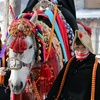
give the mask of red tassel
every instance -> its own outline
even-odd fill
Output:
[[[52,67],[54,73],[52,74],[54,74],[54,78],[56,78],[58,74],[58,65],[59,67],[58,63],[59,63],[57,59],[56,50],[55,52],[54,48],[51,48],[48,60],[48,64],[51,68]],[[47,54],[44,56],[47,56],[48,52],[44,53]]]
[[[19,41],[16,41],[13,47],[13,51],[17,53],[19,53]]]
[[[18,38],[15,38],[10,45],[10,48],[13,49],[13,47],[17,39]]]
[[[19,53],[23,53],[25,49],[26,51],[27,47],[27,44],[25,40],[21,38],[18,37],[14,39],[10,45],[10,48],[13,49],[14,52]]]
[[[52,76],[50,69],[48,65],[43,64],[41,67],[42,68],[41,73],[42,71],[41,75],[41,79],[42,78],[50,80],[51,78],[51,74]]]
[[[21,48],[22,50],[26,50],[27,48],[27,44],[25,40],[23,38],[21,41]]]

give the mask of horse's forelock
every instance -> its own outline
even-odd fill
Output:
[[[34,35],[36,31],[35,28],[34,24],[30,21],[30,18],[27,18],[24,16],[25,17],[21,16],[23,17],[14,20],[11,24],[9,30],[9,32],[14,38],[11,43],[10,46],[11,49],[13,49],[13,52],[18,53],[23,53],[25,49],[26,51],[27,48],[27,44],[25,40],[26,37],[34,33]],[[27,15],[27,17],[30,16],[31,17],[29,13],[25,15]]]

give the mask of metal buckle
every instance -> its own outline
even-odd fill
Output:
[[[7,62],[8,62],[9,69],[13,70],[17,70],[22,68],[23,64],[23,62],[17,58],[16,57],[13,57],[9,58]]]

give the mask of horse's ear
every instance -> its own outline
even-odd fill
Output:
[[[38,16],[36,11],[34,11],[34,13],[31,19],[30,20],[35,26],[37,23]]]
[[[9,15],[10,19],[9,17],[9,23],[11,23],[15,18],[15,13],[11,5],[9,7],[10,12]]]

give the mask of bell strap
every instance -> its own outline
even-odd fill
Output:
[[[66,66],[66,68],[64,72],[60,86],[58,92],[57,97],[53,100],[59,100],[60,95],[62,91],[66,78],[69,68],[71,63],[75,57],[74,55],[68,62]]]
[[[91,99],[89,100],[95,100],[95,91],[96,79],[96,75],[98,64],[98,58],[95,57],[95,62],[93,67],[92,76],[91,91]]]
[[[36,83],[35,81],[32,81],[32,83],[34,90],[37,100],[41,100],[39,93],[37,88]]]

